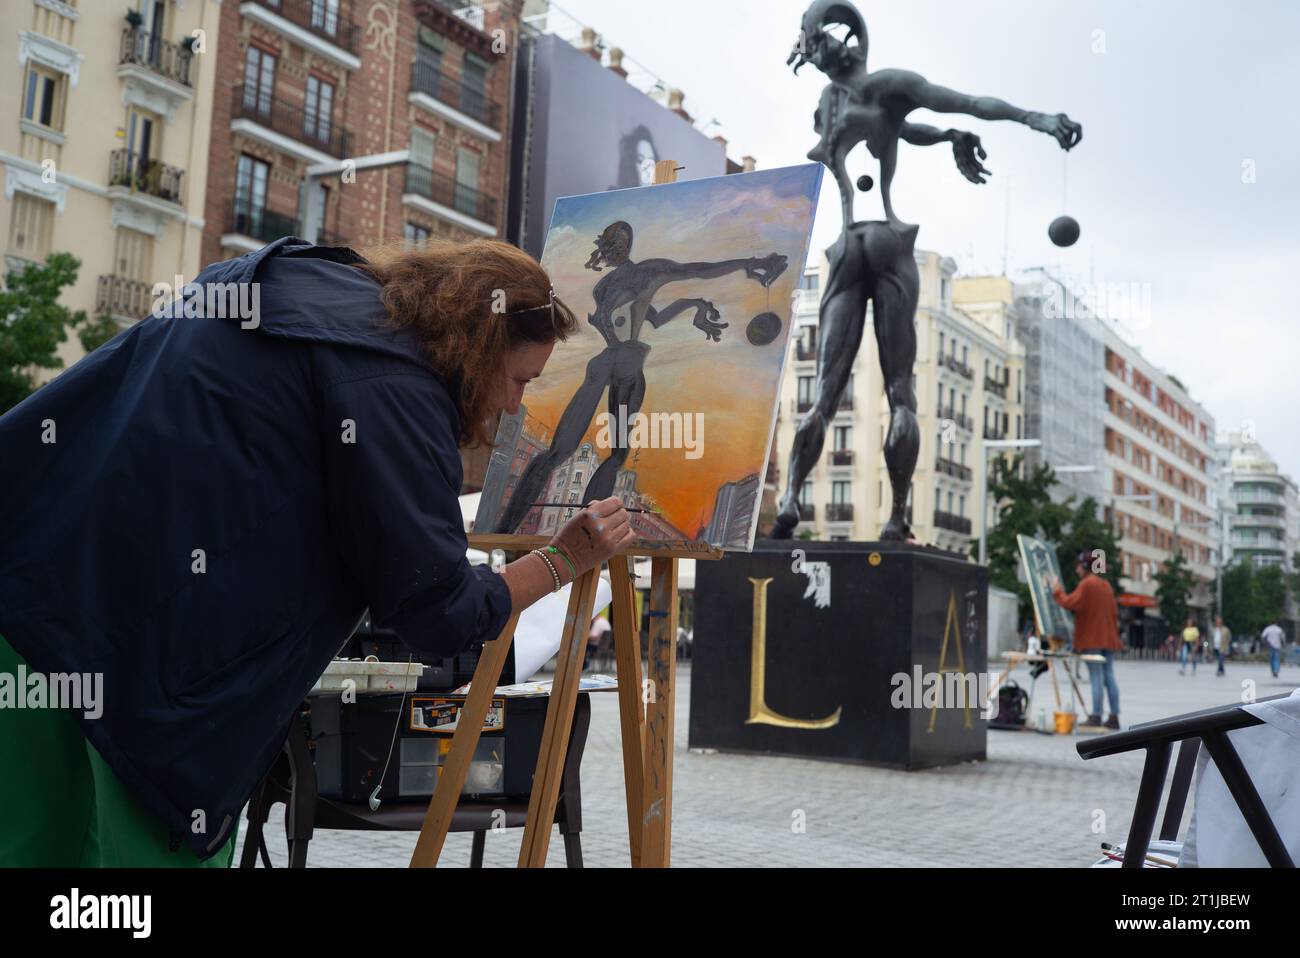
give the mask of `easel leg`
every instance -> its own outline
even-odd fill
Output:
[[[440,856],[494,693],[499,681],[520,615],[514,613],[499,637],[484,644],[464,707],[460,709],[451,748],[440,774],[409,867],[435,867]]]
[[[677,560],[673,558],[654,558],[652,564],[650,643],[648,669],[651,695],[646,714],[645,764],[642,826],[644,830],[642,864],[648,867],[669,867],[671,854],[672,780],[674,740],[674,698],[677,630]]]
[[[636,619],[632,574],[633,566],[626,554],[611,558],[609,565],[612,586],[614,635],[615,641],[622,744],[631,862],[633,868],[640,866],[642,846],[642,830],[644,747],[644,712],[640,642]]]
[[[520,867],[541,867],[545,865],[577,695],[594,607],[600,571],[598,567],[583,574],[573,585],[557,662],[557,670],[552,686],[518,863]]]

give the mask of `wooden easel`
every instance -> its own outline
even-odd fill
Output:
[[[704,546],[696,548],[637,548],[636,554],[652,557],[648,673],[643,685],[632,563],[626,553],[609,559],[630,854],[632,867],[666,867],[670,865],[676,652],[678,612],[677,589],[678,559],[721,560],[723,551]],[[542,868],[545,864],[600,573],[599,567],[580,576],[572,585],[531,794],[518,865]],[[410,863],[412,868],[436,866],[519,618],[514,614],[498,638],[484,644],[465,705],[460,710],[450,751],[440,774]],[[469,544],[480,550],[527,551],[548,544],[547,536],[470,535]],[[675,182],[677,166],[675,160],[657,163],[655,184]]]

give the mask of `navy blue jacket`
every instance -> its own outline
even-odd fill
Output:
[[[260,321],[150,316],[81,361],[0,418],[0,632],[36,672],[103,673],[103,716],[90,721],[73,712],[87,737],[129,789],[203,858],[219,850],[258,780],[272,766],[298,705],[369,607],[376,625],[391,628],[423,656],[452,655],[497,636],[510,616],[510,594],[501,576],[469,564],[458,497],[462,479],[458,413],[442,381],[424,364],[412,337],[383,328],[378,284],[349,264],[360,257],[287,238],[251,254],[206,268],[196,283],[259,283]]]

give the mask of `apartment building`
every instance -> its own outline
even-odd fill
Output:
[[[419,245],[432,236],[458,240],[501,235],[507,186],[510,88],[522,0],[385,0],[358,6],[347,0],[244,0],[221,8],[222,59],[217,74],[204,245],[205,262],[228,258],[302,230],[309,200],[321,210],[319,241],[359,247],[397,240]],[[409,149],[409,163],[374,169],[349,169],[346,161]],[[311,180],[314,197],[306,196],[308,171],[340,170]]]
[[[0,164],[4,166],[4,194],[0,204],[0,229],[5,239],[5,266],[12,271],[42,260],[52,251],[67,251],[82,261],[76,284],[62,293],[61,304],[92,316],[112,315],[123,326],[150,312],[152,283],[195,274],[200,266],[209,138],[221,5],[213,0],[126,0],[114,4],[84,0],[8,0],[3,7],[0,58],[11,64],[11,81],[0,86]],[[84,353],[74,335],[58,349],[66,367]]]
[[[1219,490],[1226,521],[1227,538],[1225,556],[1228,561],[1249,561],[1258,566],[1277,565],[1292,569],[1295,557],[1300,551],[1300,498],[1295,481],[1280,470],[1279,466],[1251,432],[1238,430],[1220,434],[1215,448],[1219,467]]]
[[[921,446],[909,502],[910,523],[918,541],[967,556],[977,529],[979,504],[985,494],[981,465],[985,439],[1015,436],[1023,431],[1023,349],[1014,338],[1012,318],[1013,288],[1005,279],[956,280],[956,262],[935,252],[919,251],[916,256],[922,282],[915,321],[918,348],[913,380],[918,403]],[[807,532],[826,540],[874,540],[889,517],[892,496],[882,451],[890,416],[869,312],[867,330],[853,368],[851,382],[828,429],[824,453],[800,492],[803,520],[796,534]],[[797,425],[815,400],[818,308],[828,266],[824,258],[805,272],[796,306],[790,365],[784,380],[770,483],[782,483]]]
[[[1154,366],[1108,324],[1100,324],[1104,354],[1104,386],[1105,506],[1120,537],[1122,575],[1127,579],[1125,600],[1136,608],[1155,608],[1155,574],[1168,557],[1181,552],[1201,584],[1191,598],[1192,607],[1206,613],[1214,602],[1213,582],[1223,553],[1219,532],[1214,419],[1175,377]]]

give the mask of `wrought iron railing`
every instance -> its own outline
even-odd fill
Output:
[[[95,311],[97,316],[107,315],[137,320],[151,313],[150,284],[115,274],[100,275],[97,282]]]
[[[165,40],[140,28],[128,26],[122,31],[118,64],[133,64],[145,67],[166,78],[187,87],[192,86],[191,74],[192,52],[182,45]]]
[[[456,210],[481,222],[495,226],[497,219],[497,201],[495,197],[457,182],[452,178],[415,164],[408,164],[406,171],[406,192],[420,196]]]
[[[137,154],[124,148],[110,152],[109,186],[120,186],[174,203],[180,203],[184,174],[183,170]]]
[[[321,0],[251,0],[261,6],[273,12],[299,27],[353,54],[357,54],[359,49],[357,26],[348,14],[347,4],[330,4]]]
[[[241,84],[234,87],[231,113],[232,119],[247,119],[320,150],[336,158],[348,157],[351,152],[352,134],[338,122],[332,111],[328,115],[315,111],[308,111],[298,106],[276,98],[273,92]]]
[[[412,62],[411,77],[411,92],[423,93],[494,129],[499,129],[500,105],[487,96],[486,91],[455,79],[431,64],[418,61]]]
[[[236,201],[232,206],[226,225],[226,232],[240,234],[268,244],[281,237],[296,235],[299,231],[299,223],[297,218],[245,202]]]

